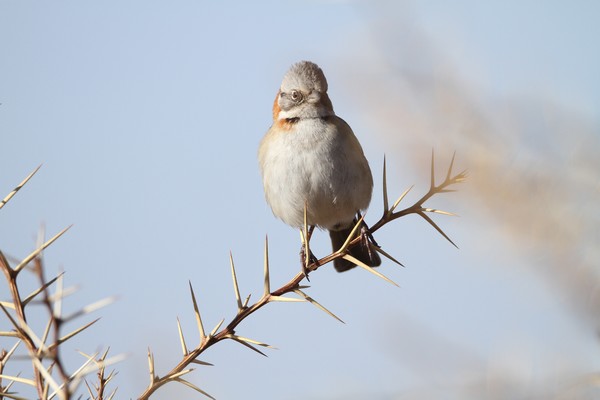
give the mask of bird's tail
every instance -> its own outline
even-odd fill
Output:
[[[369,242],[369,238],[367,236],[356,245],[348,250],[348,253],[353,257],[371,267],[376,267],[381,264],[381,260],[377,252],[370,247],[374,245]],[[329,231],[333,249],[334,252],[341,248],[353,230],[353,225],[348,228],[336,231]],[[355,267],[355,264],[345,259],[338,258],[334,260],[334,267],[339,272],[343,272]],[[356,237],[361,233],[357,233]]]

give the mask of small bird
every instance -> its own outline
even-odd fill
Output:
[[[304,228],[304,211],[306,206],[307,223],[312,231],[315,226],[329,230],[333,251],[338,251],[351,233],[361,211],[367,209],[371,199],[373,184],[370,168],[360,144],[349,125],[334,113],[332,103],[327,94],[328,85],[322,69],[312,62],[302,61],[293,65],[285,75],[273,105],[273,123],[260,143],[258,155],[266,200],[275,215],[288,225],[300,229]],[[381,259],[370,243],[372,239],[365,224],[361,230],[362,242],[348,250],[350,255],[371,267],[381,265]],[[334,267],[339,273],[351,269],[356,265],[345,259],[339,258],[334,260]],[[311,261],[317,260],[310,253]],[[302,258],[307,256],[302,249]]]

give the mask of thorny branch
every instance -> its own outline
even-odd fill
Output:
[[[98,400],[112,400],[117,389],[106,395],[106,387],[115,375],[114,371],[106,375],[105,367],[123,357],[106,358],[108,350],[100,356],[81,353],[87,360],[74,374],[68,374],[60,358],[60,345],[94,324],[95,320],[61,337],[61,329],[65,323],[110,303],[111,299],[100,301],[66,317],[61,314],[61,302],[64,295],[61,274],[48,281],[45,278],[41,255],[44,250],[70,228],[66,228],[41,245],[15,267],[11,267],[5,256],[0,251],[0,266],[10,289],[11,301],[0,301],[0,307],[13,327],[12,331],[0,331],[0,336],[15,338],[16,342],[10,350],[0,350],[0,399],[22,399],[9,389],[15,382],[36,387],[39,399],[46,400],[58,397],[63,400],[71,399],[79,384],[84,381],[91,399]],[[359,244],[362,238],[355,234],[364,227],[362,217],[341,248],[318,260],[308,263],[287,283],[275,290],[271,290],[269,271],[268,240],[265,240],[264,263],[264,288],[262,296],[254,303],[249,305],[250,294],[243,301],[239,288],[232,254],[230,262],[238,313],[222,329],[223,319],[209,332],[204,327],[195,293],[190,282],[190,291],[200,340],[197,346],[189,351],[178,319],[177,323],[183,358],[164,376],[158,376],[155,371],[154,355],[148,348],[148,359],[150,382],[138,399],[147,399],[162,386],[170,382],[181,383],[212,399],[209,394],[183,378],[194,370],[190,365],[213,365],[197,359],[211,346],[223,340],[232,340],[266,356],[258,347],[271,348],[268,344],[238,335],[235,329],[249,316],[271,302],[309,302],[339,321],[344,322],[305,292],[306,286],[301,285],[306,273],[315,271],[337,258],[344,258],[390,283],[395,284],[381,273],[357,260],[348,253],[348,249]],[[436,186],[434,170],[434,158],[432,153],[431,168],[431,181],[429,191],[412,205],[399,211],[395,211],[411,188],[407,189],[390,208],[388,200],[386,166],[384,158],[383,175],[383,215],[367,232],[372,234],[387,224],[405,215],[416,214],[423,218],[451,243],[456,246],[451,240],[426,213],[454,214],[424,206],[425,202],[436,194],[454,191],[450,187],[465,180],[466,171],[452,176],[453,157],[444,180]],[[4,375],[4,367],[21,342],[25,346],[33,365],[33,379]],[[28,324],[26,308],[31,301],[39,297],[49,316],[45,330],[41,336],[36,335]],[[33,261],[33,270],[39,280],[39,288],[23,299],[17,284],[17,277]],[[0,202],[0,209],[20,190],[37,171],[39,166]],[[301,237],[307,255],[309,250],[310,231],[306,221]],[[398,264],[402,265],[385,251],[372,243],[368,243],[371,248]],[[97,382],[90,385],[83,377],[92,372],[97,372]],[[56,284],[56,292],[51,295],[48,288]],[[293,292],[297,297],[285,297]]]
[[[212,365],[198,359],[209,347],[223,340],[231,339],[261,354],[267,356],[255,346],[271,348],[268,344],[236,335],[236,330],[241,322],[259,309],[272,302],[308,301],[339,321],[344,322],[303,291],[307,286],[300,285],[305,276],[304,271],[299,271],[289,282],[271,292],[269,274],[268,241],[266,238],[265,243],[264,270],[264,291],[260,299],[248,306],[250,295],[242,303],[232,255],[230,259],[234,289],[237,305],[237,313],[227,325],[219,331],[223,320],[209,333],[205,331],[194,292],[190,282],[190,289],[201,342],[192,350],[188,350],[179,322],[178,326],[183,354],[181,361],[162,377],[155,374],[154,357],[149,349],[148,354],[150,382],[138,399],[143,400],[147,399],[162,386],[170,382],[181,382],[210,398],[215,398],[181,377],[193,371],[190,364]],[[466,180],[466,171],[453,175],[454,154],[445,178],[439,185],[435,184],[434,157],[432,152],[431,169],[431,181],[429,191],[412,205],[399,211],[394,211],[412,187],[408,189],[389,208],[387,189],[386,165],[384,158],[383,181],[384,211],[382,216],[368,231],[373,233],[392,221],[410,214],[417,214],[423,218],[451,243],[456,246],[452,241],[426,213],[435,213],[449,215],[455,214],[423,206],[434,195],[453,191],[449,187]],[[362,218],[356,225],[345,244],[338,250],[308,265],[304,266],[307,272],[312,272],[337,258],[346,258],[359,266],[393,284],[396,284],[380,273],[350,256],[346,250],[359,244],[360,238],[354,236],[362,222]],[[398,264],[402,265],[382,249],[370,243],[373,249]],[[303,244],[308,249],[307,228],[305,220]],[[284,297],[285,294],[295,293],[298,297]]]
[[[67,227],[47,241],[39,244],[37,248],[13,268],[0,250],[0,265],[10,292],[10,301],[0,301],[0,308],[12,326],[11,331],[0,331],[0,336],[17,339],[10,350],[0,349],[0,399],[23,399],[10,389],[15,383],[26,384],[36,389],[38,399],[47,400],[57,397],[63,400],[70,400],[77,387],[86,375],[97,370],[103,371],[107,361],[103,358],[97,361],[98,366],[88,367],[93,358],[89,358],[75,373],[69,375],[61,358],[61,345],[94,324],[97,320],[91,322],[63,336],[61,334],[64,324],[78,316],[86,314],[97,307],[89,306],[71,316],[63,316],[61,310],[62,300],[65,295],[62,285],[63,273],[48,281],[45,277],[42,256],[43,251],[71,227]],[[33,379],[16,376],[4,375],[5,366],[22,342],[32,363]],[[42,305],[48,316],[42,335],[37,334],[28,323],[28,306],[37,303]],[[23,271],[31,270],[38,277],[39,287],[24,298],[20,292],[17,281]],[[23,187],[40,168],[38,167],[6,197],[0,203],[0,209]],[[49,289],[53,285],[57,286],[55,292],[51,294]],[[107,397],[93,397],[98,400],[103,400]],[[4,381],[8,382],[7,386],[2,385]],[[27,268],[33,263],[33,267]]]

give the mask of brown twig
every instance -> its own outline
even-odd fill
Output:
[[[62,274],[48,281],[45,277],[42,252],[71,227],[67,227],[46,242],[38,244],[37,248],[14,267],[11,266],[4,254],[0,250],[0,269],[2,270],[11,295],[10,301],[0,301],[0,308],[12,326],[12,331],[0,331],[0,336],[15,338],[16,342],[10,351],[2,351],[0,355],[0,374],[3,379],[10,382],[7,386],[3,386],[0,380],[0,398],[16,399],[21,397],[7,391],[14,382],[30,385],[36,389],[38,399],[45,400],[56,397],[62,400],[70,400],[79,383],[87,373],[93,372],[88,367],[89,360],[76,372],[69,375],[60,356],[61,345],[96,322],[93,321],[61,337],[61,329],[65,323],[78,316],[86,314],[97,307],[88,306],[69,317],[63,317],[61,313],[61,305],[64,294],[62,286]],[[33,379],[3,375],[4,367],[11,356],[22,341],[33,366]],[[40,299],[39,303],[45,308],[48,318],[44,332],[40,336],[28,325],[27,308],[35,298]],[[22,272],[33,262],[32,270],[39,280],[39,287],[26,297],[22,298],[17,280]],[[0,203],[0,209],[24,186],[39,169],[39,166],[30,174],[7,196]],[[50,294],[49,287],[56,284],[55,294]],[[101,364],[103,368],[106,363],[103,358]]]
[[[48,291],[49,286],[62,283],[62,274],[46,282],[41,255],[43,250],[66,232],[67,228],[40,246],[12,269],[5,256],[0,251],[0,265],[10,289],[12,301],[0,303],[0,307],[14,327],[12,332],[0,332],[0,336],[17,337],[17,342],[10,351],[0,352],[0,375],[11,382],[4,388],[0,379],[0,398],[19,398],[8,392],[8,388],[16,381],[33,385],[37,390],[39,399],[45,400],[56,395],[65,400],[70,398],[85,375],[91,372],[89,364],[94,362],[98,381],[93,390],[85,381],[90,396],[96,400],[111,400],[114,396],[115,390],[106,398],[106,386],[115,374],[105,375],[105,368],[111,361],[106,359],[108,350],[99,358],[85,355],[88,361],[70,376],[61,361],[59,349],[61,345],[96,322],[89,323],[62,337],[60,331],[64,323],[109,303],[105,300],[81,310],[68,317],[62,317],[60,310],[60,302],[63,296],[62,285],[52,297]],[[233,340],[261,354],[267,355],[256,347],[273,348],[268,344],[238,335],[236,331],[241,322],[252,314],[271,302],[288,302],[307,301],[341,322],[344,322],[302,290],[308,287],[300,285],[307,273],[314,271],[338,258],[343,258],[387,281],[396,284],[382,274],[351,256],[348,251],[362,239],[355,236],[362,223],[361,217],[341,248],[315,262],[308,263],[289,281],[278,289],[271,290],[269,268],[268,241],[265,239],[264,273],[264,288],[262,296],[253,304],[249,305],[250,295],[242,302],[232,255],[230,259],[237,309],[237,313],[225,327],[219,330],[223,324],[223,319],[209,332],[205,330],[195,293],[190,282],[190,290],[200,341],[193,350],[188,349],[179,320],[177,322],[183,357],[165,376],[159,377],[155,371],[154,355],[148,350],[150,381],[146,389],[138,398],[147,399],[162,386],[170,382],[181,383],[212,399],[209,394],[183,378],[187,374],[193,371],[192,364],[212,365],[197,359],[211,346],[223,340]],[[452,176],[453,158],[443,182],[436,186],[434,175],[434,158],[432,152],[431,171],[431,184],[428,192],[412,205],[400,211],[394,211],[410,190],[406,190],[390,208],[388,201],[386,167],[384,158],[383,183],[384,209],[382,217],[371,227],[368,233],[373,233],[389,223],[405,215],[416,214],[423,218],[451,243],[456,246],[452,241],[426,213],[454,214],[424,206],[425,202],[436,194],[453,191],[448,187],[466,180],[466,172]],[[24,343],[33,364],[34,379],[3,376],[2,372],[7,361],[20,342]],[[46,330],[40,339],[27,324],[26,306],[40,293],[49,316]],[[27,297],[22,299],[17,282],[17,277],[29,264],[34,260],[34,269],[41,286]],[[0,202],[0,209],[17,193],[37,171],[39,167]],[[302,238],[307,254],[311,254],[309,248],[310,232],[305,221]],[[379,247],[369,244],[377,251],[396,263],[401,264]],[[52,376],[52,369],[57,369],[62,385],[58,384]],[[45,344],[51,330],[53,343]],[[5,303],[14,310],[14,315],[6,308]],[[49,368],[44,366],[43,361],[50,362]],[[293,292],[297,297],[285,297]],[[49,394],[51,388],[55,393]]]
[[[284,285],[271,292],[269,274],[268,241],[265,239],[264,274],[264,291],[262,297],[253,304],[248,306],[249,295],[242,305],[241,298],[232,256],[230,256],[233,283],[237,306],[237,313],[223,329],[218,331],[223,321],[210,333],[206,335],[201,319],[195,294],[190,282],[190,289],[200,337],[200,344],[189,352],[178,321],[181,345],[184,353],[181,361],[162,377],[155,374],[153,354],[148,350],[148,357],[150,368],[150,382],[145,390],[137,399],[142,400],[149,399],[152,394],[161,387],[170,382],[179,382],[191,387],[209,398],[214,399],[209,394],[180,377],[192,371],[189,367],[193,363],[206,365],[207,363],[197,360],[208,348],[223,340],[231,339],[263,355],[266,354],[254,346],[271,347],[270,345],[236,335],[236,330],[242,321],[269,303],[277,301],[307,301],[319,308],[338,320],[344,322],[301,290],[306,287],[300,285],[305,276],[304,272],[300,271]],[[435,184],[434,169],[434,159],[432,152],[431,171],[431,182],[429,191],[412,205],[400,211],[394,211],[410,189],[406,190],[390,208],[388,203],[385,158],[384,162],[384,180],[383,184],[384,196],[384,212],[382,217],[368,230],[373,233],[392,221],[409,214],[418,214],[430,224],[451,243],[456,246],[450,239],[425,213],[454,214],[434,209],[424,207],[424,203],[436,194],[448,192],[450,186],[464,181],[466,177],[466,171],[452,176],[453,158],[443,182],[438,185]],[[354,236],[362,221],[362,218],[356,225],[354,230],[342,248],[324,257],[317,261],[303,267],[308,272],[315,271],[324,265],[340,257],[348,259],[359,266],[392,283],[395,283],[372,268],[351,257],[347,250],[353,246],[358,245],[360,238]],[[401,264],[384,251],[373,245],[376,250],[396,263]],[[292,292],[301,297],[284,297]],[[303,237],[307,237],[307,227],[306,222]]]
[[[27,323],[24,303],[22,300],[17,283],[17,277],[20,271],[11,268],[3,253],[0,250],[0,268],[3,271],[11,293],[12,303],[16,312],[17,320],[13,319],[6,308],[2,305],[0,305],[5,313],[12,323],[16,335],[25,345],[29,351],[30,355],[37,358],[38,348],[30,334],[24,328]],[[40,399],[44,399],[44,379],[41,373],[37,368],[34,361],[33,368],[35,385]]]

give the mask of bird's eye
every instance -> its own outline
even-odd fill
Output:
[[[296,90],[292,90],[290,94],[291,99],[296,102],[299,102],[302,98],[302,93]]]

